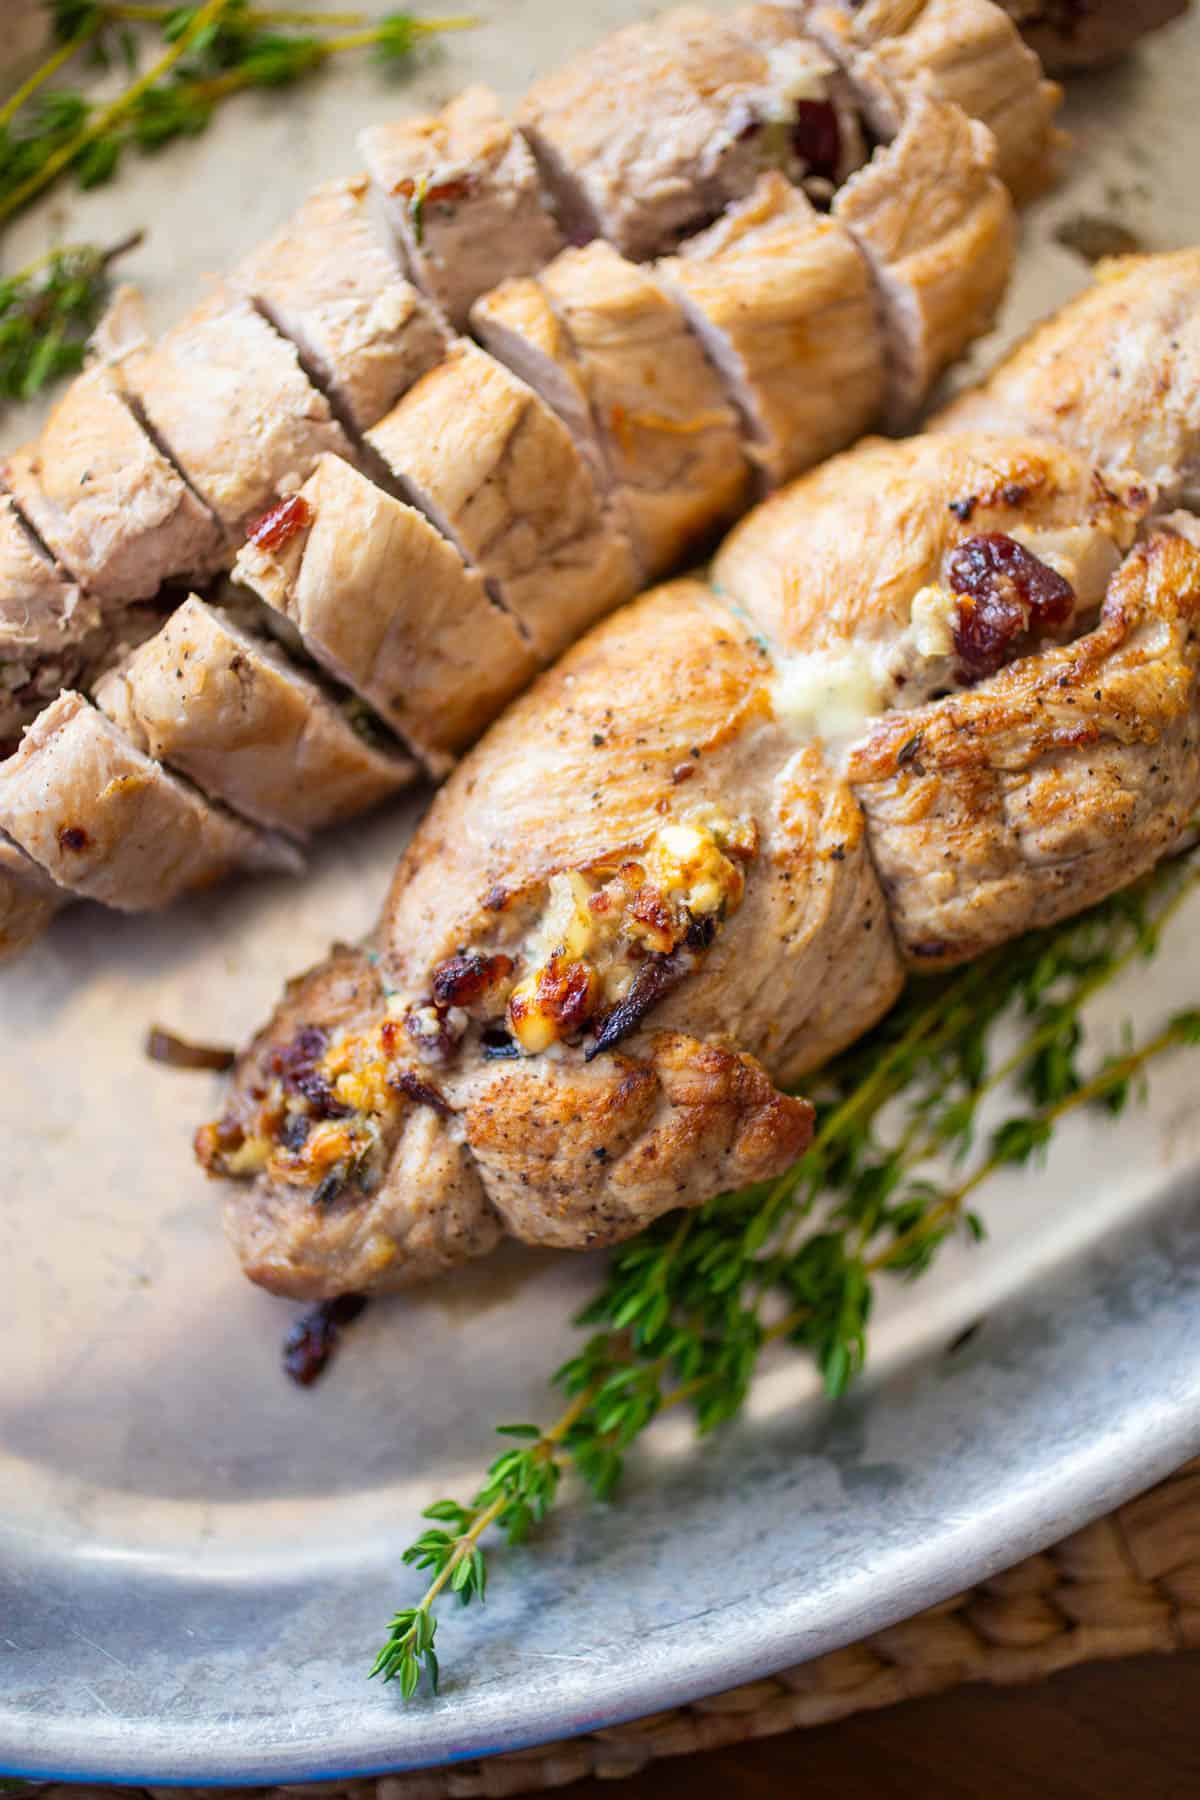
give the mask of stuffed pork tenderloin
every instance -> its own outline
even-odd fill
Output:
[[[541,664],[650,577],[676,564],[741,509],[750,493],[814,463],[890,410],[910,403],[992,318],[1011,260],[1011,206],[991,170],[991,141],[952,106],[921,96],[903,132],[847,185],[827,216],[775,172],[717,225],[656,265],[634,265],[603,241],[561,253],[539,277],[512,279],[473,307],[486,350],[460,338],[359,441],[359,461],[324,450],[306,482],[253,523],[235,573],[258,597],[272,631],[354,701],[357,724],[380,723],[380,758],[359,754],[359,780],[346,785],[344,734],[332,716],[340,697],[296,669],[289,704],[304,696],[311,716],[304,742],[339,746],[326,781],[318,758],[306,755],[304,788],[276,781],[269,796],[254,793],[254,773],[272,759],[280,717],[263,696],[283,682],[278,667],[252,687],[244,672],[279,658],[197,599],[95,687],[101,709],[134,746],[203,788],[208,798],[297,839],[394,791],[412,774],[413,760],[386,743],[389,732],[428,772],[439,776]],[[0,820],[28,850],[66,778],[58,734],[43,731],[0,770]],[[157,359],[193,367],[190,381],[203,385],[221,313],[215,302]],[[365,422],[380,402],[375,357],[338,357],[327,338],[325,359]],[[308,203],[342,230],[362,230],[361,198],[349,183]],[[97,897],[75,858],[56,856],[46,872],[70,892]],[[306,233],[290,227],[260,264],[290,266]],[[247,509],[246,486],[226,489],[221,503],[230,522]],[[867,243],[897,302],[881,311]],[[122,906],[120,869],[108,865],[103,897]],[[117,404],[111,370],[94,371],[105,404]],[[293,292],[291,330],[300,339],[303,309]],[[911,192],[930,197],[914,228]],[[132,892],[148,903],[132,851]],[[843,198],[859,236],[836,216]]]
[[[1101,475],[1092,460],[1041,439],[946,435],[859,447],[764,504],[725,543],[709,583],[675,581],[593,630],[504,715],[446,784],[401,861],[375,937],[293,982],[279,1011],[238,1061],[223,1114],[196,1139],[202,1163],[227,1182],[226,1227],[248,1276],[276,1292],[302,1298],[407,1285],[488,1250],[502,1233],[545,1247],[586,1248],[620,1241],[664,1212],[784,1171],[808,1140],[811,1110],[787,1091],[887,1012],[910,969],[958,961],[1098,900],[1167,854],[1199,800],[1200,554],[1180,524],[1155,524],[1149,483]]]

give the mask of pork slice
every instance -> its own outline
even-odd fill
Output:
[[[361,151],[415,279],[460,330],[475,299],[507,277],[534,272],[560,249],[563,239],[545,195],[529,148],[502,112],[494,92],[479,84],[466,89],[435,115],[367,129],[360,136]]]
[[[235,576],[292,625],[312,658],[364,700],[415,750],[432,772],[440,774],[534,672],[536,659],[511,618],[490,600],[480,575],[465,566],[458,552],[422,514],[387,494],[343,461],[327,455],[294,500],[284,505],[281,529],[262,531],[245,545],[235,565]]]
[[[568,429],[528,386],[481,349],[462,339],[443,363],[423,378],[367,439],[408,495],[475,565],[522,628],[539,657],[549,660],[593,621],[636,592],[639,569],[629,541],[606,517],[602,499]]]
[[[143,293],[135,284],[121,283],[115,290],[88,341],[87,354],[89,363],[117,364],[132,352],[149,347],[151,335]]]
[[[1200,641],[1200,552],[1182,536],[1160,531],[1135,549],[1112,583],[1098,627],[1087,638],[1029,656],[971,690],[889,718],[856,746],[849,763],[849,777],[866,815],[868,834],[894,926],[908,958],[921,968],[953,963],[1082,910],[1132,882],[1173,848],[1200,808]]]
[[[768,486],[779,485],[853,441],[881,416],[884,396],[884,349],[869,266],[849,233],[838,221],[819,215],[799,191],[773,172],[762,177],[752,196],[703,234],[684,243],[679,256],[659,264],[659,271],[706,347],[747,427],[748,451]]]
[[[852,114],[839,106],[839,81],[829,57],[805,36],[786,7],[754,6],[727,18],[685,5],[654,20],[625,27],[532,86],[518,115],[570,234],[579,241],[602,236],[635,261],[673,250],[682,238],[714,220],[729,202],[749,194],[761,170],[775,166],[796,180],[817,179],[830,191],[863,157]]]
[[[1111,63],[1127,53],[1142,36],[1161,28],[1186,12],[1189,0],[999,0],[1047,71],[1053,74],[1066,74]]]
[[[0,827],[64,890],[130,912],[161,908],[188,890],[206,886],[239,868],[299,872],[302,865],[296,850],[283,840],[260,832],[206,800],[145,755],[79,693],[68,691],[47,707],[26,732],[16,753],[0,766]]]
[[[413,781],[413,762],[364,736],[332,698],[276,647],[241,628],[221,612],[192,595],[157,633],[96,685],[95,703],[144,753],[179,770],[204,791],[256,823],[301,837],[370,809]]]
[[[228,540],[241,538],[249,522],[269,507],[279,494],[299,488],[324,450],[350,457],[351,447],[325,399],[303,373],[295,348],[273,329],[248,300],[220,288],[149,350],[126,359],[118,370],[123,385],[178,468],[220,521]]]
[[[566,251],[542,272],[541,284],[567,330],[589,395],[591,411],[615,495],[630,526],[635,553],[649,578],[677,565],[739,511],[749,483],[737,416],[680,307],[651,270],[631,263],[603,241]]]
[[[610,474],[594,423],[586,380],[569,336],[538,279],[518,276],[502,283],[474,303],[470,317],[471,329],[486,351],[532,389],[567,425],[601,492],[611,488]]]
[[[73,578],[105,607],[153,596],[167,579],[208,574],[220,561],[220,533],[213,518],[140,426],[108,369],[99,366],[75,378],[52,410],[36,443],[16,452],[0,468],[0,477],[43,542]]]
[[[1005,292],[1014,256],[1014,216],[1007,190],[994,173],[994,141],[989,132],[954,105],[921,93],[914,99],[897,139],[847,182],[834,201],[833,217],[851,232],[873,269],[884,329],[890,428],[900,429],[907,425],[939,375],[991,324]]]
[[[933,420],[931,430],[1018,432],[1046,435],[1075,448],[1108,471],[1136,470],[1156,485],[1161,505],[1200,502],[1200,249],[1190,249],[1153,256],[1121,258],[1101,265],[1096,282],[1029,335],[982,384],[967,391]]]
[[[1052,122],[1063,97],[1060,87],[1044,79],[1041,65],[1003,8],[989,0],[869,0],[859,7],[850,0],[843,4],[818,4],[806,15],[809,29],[842,63],[874,133],[887,143],[901,130],[918,93],[953,103],[990,129],[997,143],[996,172],[1016,197],[1027,198],[1050,181],[1060,137]]]
[[[14,746],[21,729],[62,686],[72,684],[79,670],[91,664],[107,637],[98,603],[84,597],[79,587],[48,557],[27,528],[10,496],[0,493],[0,755]]]
[[[444,323],[402,272],[395,256],[372,223],[368,180],[362,175],[320,186],[277,234],[243,260],[230,278],[230,287],[256,302],[280,334],[294,342],[307,373],[327,395],[335,411],[355,432],[364,432],[385,415],[407,389],[443,356],[450,338]]]
[[[68,898],[12,840],[0,831],[0,962],[20,953],[39,937]]]

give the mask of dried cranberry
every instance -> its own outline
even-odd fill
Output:
[[[808,173],[836,181],[841,155],[841,134],[836,110],[830,101],[800,100],[795,104],[795,115],[790,134],[793,152],[805,165]]]
[[[263,550],[272,551],[280,548],[312,522],[312,510],[307,501],[299,495],[294,495],[283,500],[251,523],[247,531],[248,542]]]
[[[540,1005],[565,1035],[581,1028],[590,1015],[593,1007],[593,980],[588,965],[581,963],[567,963],[554,955],[538,978],[537,998]]]
[[[1013,538],[1000,532],[975,535],[957,546],[948,562],[948,579],[958,598],[958,618],[953,635],[963,677],[973,682],[997,671],[1018,649],[1024,639],[1063,627],[1074,616],[1076,594],[1068,581]]]
[[[283,1363],[285,1371],[298,1385],[309,1386],[323,1373],[339,1342],[341,1328],[353,1322],[363,1311],[367,1303],[366,1295],[346,1294],[318,1304],[295,1321],[284,1338]]]
[[[512,959],[503,953],[491,956],[478,951],[466,951],[446,959],[435,968],[432,974],[432,994],[435,1005],[441,1009],[456,1005],[465,1007],[479,999],[496,983],[511,974],[513,967]]]

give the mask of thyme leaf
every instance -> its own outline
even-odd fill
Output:
[[[220,103],[241,90],[281,88],[304,80],[342,53],[365,49],[394,71],[407,67],[425,38],[471,26],[475,19],[464,16],[423,19],[405,10],[374,17],[364,12],[253,7],[248,0],[205,0],[193,5],[121,4],[114,0],[45,0],[58,44],[54,51],[0,110],[0,222],[20,211],[69,171],[83,187],[99,186],[116,176],[127,146],[148,152],[205,130]],[[79,88],[46,85],[82,52],[105,67],[120,59],[130,73],[129,85],[110,102],[97,106]],[[140,69],[139,46],[148,39],[158,53],[146,69]]]
[[[1199,854],[1166,865],[1078,919],[1016,941],[958,972],[914,980],[888,1017],[815,1079],[818,1123],[810,1149],[782,1178],[719,1197],[693,1212],[665,1217],[612,1255],[602,1286],[575,1321],[589,1335],[551,1379],[567,1402],[555,1424],[497,1426],[509,1441],[469,1502],[441,1498],[425,1511],[430,1524],[403,1553],[403,1562],[430,1576],[421,1600],[395,1614],[370,1674],[398,1682],[404,1699],[438,1680],[435,1606],[447,1589],[465,1605],[485,1597],[488,1569],[484,1540],[493,1526],[511,1543],[521,1543],[557,1502],[568,1471],[602,1501],[615,1495],[629,1449],[664,1412],[687,1405],[702,1436],[738,1414],[765,1353],[775,1345],[812,1359],[831,1398],[840,1395],[865,1365],[875,1289],[881,1276],[917,1279],[956,1235],[977,1243],[985,1226],[967,1202],[1001,1168],[1020,1168],[1043,1155],[1061,1119],[1086,1106],[1117,1113],[1142,1089],[1149,1066],[1172,1049],[1200,1046],[1200,1008],[1180,1011],[1139,1044],[1127,1038],[1117,1056],[1091,1057],[1085,1007],[1132,965],[1155,954],[1167,923],[1200,884]],[[1003,1090],[1015,1090],[1018,1108],[982,1136],[981,1109]]]
[[[86,244],[64,247],[0,282],[0,395],[10,399],[27,400],[56,379],[81,367],[88,339],[100,317],[109,295],[111,264],[142,242],[140,232],[105,251]]]

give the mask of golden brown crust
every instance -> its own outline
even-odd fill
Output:
[[[812,1107],[778,1092],[755,1059],[675,1032],[651,1037],[646,1060],[617,1056],[599,1064],[541,1062],[494,1078],[466,1111],[467,1136],[492,1198],[510,1234],[549,1247],[591,1248],[617,1242],[670,1209],[699,1203],[715,1193],[779,1174],[804,1151],[812,1133]]]
[[[884,720],[850,755],[849,780],[866,813],[869,837],[897,933],[908,956],[923,967],[964,960],[1030,929],[1078,912],[1147,871],[1174,844],[1200,802],[1200,701],[1197,690],[1200,553],[1181,536],[1161,530],[1132,553],[1114,580],[1097,629],[1077,642],[1022,659],[975,689]]]

